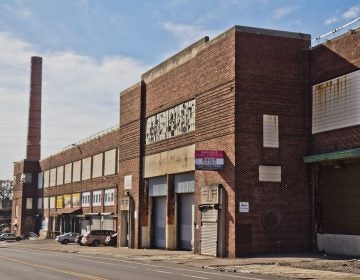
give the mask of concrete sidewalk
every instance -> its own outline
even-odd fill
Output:
[[[97,247],[80,246],[76,244],[63,245],[52,240],[26,240],[19,242],[0,243],[0,248],[6,246],[16,248],[20,248],[36,250],[43,250],[72,253],[78,253],[92,255],[110,256],[129,260],[160,261],[169,263],[184,264],[195,267],[199,267],[221,271],[232,271],[261,274],[286,277],[293,279],[360,279],[360,259],[349,259],[341,257],[329,256],[314,253],[298,254],[282,254],[244,258],[228,259],[230,258],[216,258],[209,256],[197,255],[190,252],[178,251],[172,251],[152,249],[137,249],[119,248],[103,246]]]

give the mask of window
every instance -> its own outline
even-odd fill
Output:
[[[64,166],[59,166],[61,167],[57,167],[57,181],[56,179],[57,185],[62,185],[64,182]]]
[[[82,160],[82,180],[87,180],[91,178],[91,157],[89,157]]]
[[[103,163],[103,154],[101,153],[102,154],[98,154],[94,156],[93,157],[93,163],[92,178],[94,178],[101,177],[103,173],[102,171]]]
[[[65,184],[70,183],[71,183],[72,173],[72,163],[69,163],[65,165],[65,171],[64,182]]]
[[[50,170],[50,187],[57,185],[56,184],[56,168],[54,168]]]
[[[260,165],[259,168],[259,181],[268,182],[281,182],[281,166],[266,166]]]
[[[278,116],[276,115],[268,115],[264,114],[263,117],[263,147],[278,148],[279,146],[279,129]]]
[[[90,192],[86,192],[82,193],[82,207],[89,207],[90,205]]]
[[[21,181],[24,183],[31,183],[32,181],[32,174],[30,173],[23,173],[21,177]]]
[[[56,199],[55,196],[51,196],[53,197],[50,197],[50,209],[54,209],[55,207],[55,203]]]
[[[101,206],[101,192],[103,191],[94,191],[93,194],[93,198],[92,205],[95,206]]]
[[[73,178],[72,182],[79,182],[81,179],[81,160],[74,162],[73,165]]]
[[[32,209],[33,208],[32,203],[32,198],[26,198],[26,209]]]
[[[43,203],[43,207],[44,209],[48,209],[49,207],[49,197],[44,197]]]
[[[38,173],[38,189],[42,189],[43,187],[43,172],[39,172],[41,173]]]
[[[48,170],[47,169],[44,173],[44,188],[48,188],[49,187],[50,171]]]
[[[38,198],[38,202],[37,209],[42,209],[43,205],[42,206],[43,200],[42,198]]]
[[[104,196],[104,205],[107,206],[112,206],[114,205],[115,189],[107,189],[106,191],[105,189]]]
[[[105,152],[104,169],[104,175],[111,175],[116,173],[116,149],[112,149],[114,150],[107,151]]]

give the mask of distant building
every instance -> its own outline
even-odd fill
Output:
[[[5,224],[10,224],[11,220],[12,199],[13,195],[13,181],[9,180],[0,180],[0,225]]]
[[[41,57],[32,57],[32,64],[27,151],[26,159],[15,164],[14,171],[15,178],[12,222],[14,232],[41,231],[50,237],[65,231],[83,231],[91,229],[117,229],[119,246],[135,248],[154,248],[188,250],[207,255],[234,257],[259,253],[300,251],[312,248],[347,254],[360,255],[360,229],[358,219],[360,215],[360,190],[357,186],[360,179],[360,29],[354,30],[312,48],[310,35],[298,33],[239,26],[235,26],[212,40],[205,37],[142,75],[139,82],[120,93],[120,126],[70,146],[66,149],[45,159],[40,158],[41,114]]]

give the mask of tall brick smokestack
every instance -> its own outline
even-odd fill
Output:
[[[26,157],[27,160],[40,160],[41,154],[41,99],[42,77],[42,57],[31,57],[31,70],[30,93],[29,108],[28,127]]]

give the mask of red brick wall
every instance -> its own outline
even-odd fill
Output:
[[[307,170],[302,158],[308,149],[308,139],[309,119],[306,108],[309,89],[307,85],[308,71],[308,51],[310,41],[305,39],[237,32],[236,37],[236,189],[236,200],[235,204],[237,229],[236,228],[237,255],[242,255],[255,253],[300,250],[308,248],[310,241],[310,195],[307,182]],[[263,114],[279,115],[279,148],[263,148]],[[282,165],[282,183],[259,182],[259,165]],[[263,227],[262,218],[266,210],[271,210],[278,214],[280,221],[279,227],[274,230],[267,230]],[[238,213],[239,201],[250,202],[250,213]]]
[[[356,31],[350,32],[340,37],[318,46],[311,50],[310,56],[311,76],[311,83],[312,85],[352,72],[360,68],[360,53],[359,49],[360,41],[360,28]],[[358,148],[360,141],[360,126],[352,126],[354,127],[343,128],[325,132],[323,132],[312,135],[311,146],[311,154],[317,154],[354,148]]]

